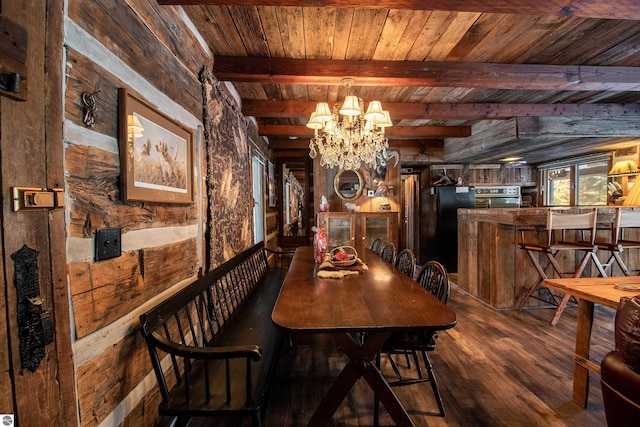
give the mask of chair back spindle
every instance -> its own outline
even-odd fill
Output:
[[[450,293],[450,285],[446,268],[440,263],[436,261],[428,261],[420,270],[417,276],[417,282],[427,291],[446,304]]]
[[[380,255],[380,254],[382,247],[382,239],[381,237],[377,237],[373,242],[371,246],[371,249],[375,254]]]
[[[396,250],[394,243],[388,242],[382,249],[380,253],[381,258],[391,264],[394,264],[395,260]]]
[[[415,266],[416,262],[415,257],[413,253],[410,249],[406,248],[399,252],[396,258],[395,264],[396,268],[408,277],[413,278],[415,271]]]

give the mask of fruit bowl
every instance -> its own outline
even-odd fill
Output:
[[[330,252],[329,261],[333,266],[340,267],[348,267],[354,265],[357,261],[358,255],[356,249],[350,246],[341,246],[335,248]]]

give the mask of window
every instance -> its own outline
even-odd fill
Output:
[[[547,183],[546,188],[547,190],[546,205],[555,206],[571,206],[571,173],[572,167],[563,167],[565,168],[552,169],[547,172]]]
[[[541,180],[541,188],[545,206],[584,206],[607,205],[607,175],[609,159],[609,155],[595,155],[551,164],[541,165],[539,168]]]
[[[595,162],[578,165],[577,176],[577,205],[582,206],[607,205],[607,182],[608,162]]]
[[[252,179],[254,206],[253,210],[254,236],[254,243],[256,243],[264,240],[264,178],[264,161],[257,156],[253,156],[252,161]]]

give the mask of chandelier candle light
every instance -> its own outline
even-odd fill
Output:
[[[385,136],[385,128],[392,126],[389,112],[382,109],[380,101],[371,101],[365,114],[363,100],[349,93],[351,88],[355,81],[353,78],[343,78],[342,83],[347,89],[347,95],[342,107],[336,104],[331,112],[327,102],[318,103],[306,126],[315,130],[309,146],[311,159],[320,154],[320,165],[331,169],[336,166],[340,169],[355,170],[359,169],[362,163],[375,167],[376,153],[388,147],[388,140]]]

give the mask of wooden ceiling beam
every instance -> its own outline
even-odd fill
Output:
[[[389,111],[392,119],[421,120],[465,120],[504,119],[520,116],[530,116],[534,117],[549,116],[594,117],[640,117],[640,104],[508,104],[474,103],[465,104],[451,103],[426,104],[418,103],[389,103],[383,102],[383,108]],[[311,101],[287,101],[242,99],[242,111],[245,116],[281,118],[308,118],[315,109],[317,102]]]
[[[471,135],[471,126],[395,126],[386,128],[385,135],[390,139],[407,139],[435,137],[436,138],[463,138]]]
[[[355,78],[355,86],[459,87],[472,88],[527,90],[615,91],[640,91],[640,67],[627,67],[575,65],[512,64],[405,61],[377,61],[267,58],[218,56],[214,58],[213,74],[219,81],[290,84],[341,85],[342,78],[348,76]]]
[[[445,139],[444,156],[444,162],[473,162],[494,160],[507,155],[521,155],[531,152],[538,152],[551,149],[557,149],[557,158],[564,157],[562,148],[563,142],[584,138],[591,140],[594,144],[613,139],[640,137],[640,121],[632,118],[580,118],[558,117],[519,117],[501,121],[487,121],[474,126],[472,136],[460,139]]]
[[[529,163],[542,163],[562,158],[567,158],[600,152],[609,152],[624,148],[633,147],[637,147],[639,141],[634,138],[610,139],[612,138],[581,138],[547,146],[543,150],[537,149],[523,153],[527,158]],[[515,143],[512,148],[517,151],[519,144]],[[530,145],[535,145],[535,141],[530,141]],[[512,150],[508,146],[507,151]]]
[[[337,8],[369,8],[420,10],[437,10],[471,12],[504,13],[511,14],[562,16],[572,16],[588,18],[623,19],[640,20],[640,4],[635,0],[618,0],[614,2],[610,0],[574,0],[570,2],[559,0],[538,0],[534,2],[515,2],[511,0],[494,0],[490,1],[482,0],[384,0],[373,2],[366,0],[325,0],[320,2],[316,0],[157,0],[160,5],[220,5],[253,6],[328,7]]]
[[[636,119],[619,117],[599,118],[543,117],[519,117],[517,120],[517,127],[518,137],[523,139],[532,137],[554,139],[569,138],[592,137],[640,137],[640,121]]]
[[[445,162],[458,162],[473,161],[495,151],[509,143],[518,140],[517,133],[517,123],[515,118],[503,121],[493,121],[487,122],[474,126],[473,135],[467,138],[452,140],[445,140],[443,158]]]
[[[409,148],[440,147],[444,147],[444,139],[433,139],[401,139],[389,140],[389,148]],[[309,139],[287,139],[269,138],[269,149],[274,150],[308,150],[310,141]]]
[[[394,126],[386,129],[385,134],[390,139],[416,139],[439,138],[463,138],[471,135],[471,126],[414,126],[404,127]],[[305,138],[311,138],[313,135],[313,130],[305,126],[289,125],[258,124],[258,135],[270,137],[281,137],[286,138],[290,137]]]
[[[450,140],[445,142],[443,161],[448,162],[488,163],[497,163],[503,158],[508,157],[519,156],[527,159],[528,163],[532,164],[549,162],[559,159],[589,154],[609,152],[626,147],[637,147],[638,143],[637,139],[629,138],[570,138],[559,140],[539,139],[535,138],[525,139],[515,139],[504,143],[490,150],[480,151],[468,156],[460,154],[456,147],[458,141]]]
[[[268,146],[270,150],[303,150],[301,149],[309,150],[309,146],[310,142],[309,139],[285,139],[269,138]]]

